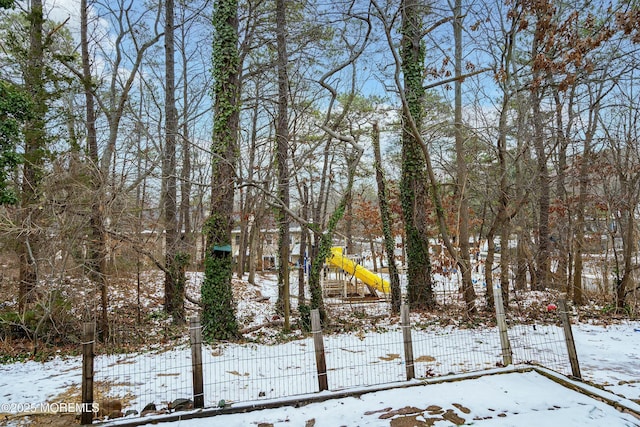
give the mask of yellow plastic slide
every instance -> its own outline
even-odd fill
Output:
[[[349,274],[353,275],[367,285],[385,293],[390,293],[390,283],[377,275],[342,255],[343,251],[342,247],[333,247],[331,250],[331,255],[328,259],[329,263],[343,270]]]

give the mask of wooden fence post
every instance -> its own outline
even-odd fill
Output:
[[[580,379],[582,379],[574,340],[572,332],[571,324],[569,320],[567,306],[565,298],[558,301],[559,314],[562,320],[566,344],[573,377]]]
[[[199,315],[196,315],[190,318],[190,325],[189,329],[190,333],[190,338],[192,362],[193,395],[193,404],[194,408],[204,408],[204,402],[203,380],[202,357],[202,352],[201,348],[202,340],[202,332]]]
[[[500,336],[501,348],[502,348],[503,364],[505,366],[512,364],[512,351],[509,339],[503,300],[501,287],[498,285],[493,288],[495,311],[496,309],[496,318]]]
[[[407,380],[415,379],[415,370],[413,349],[412,344],[411,325],[408,305],[402,303],[401,308],[401,325],[403,336],[405,360],[406,376]]]
[[[92,424],[94,416],[93,407],[94,400],[93,393],[94,359],[95,322],[85,322],[83,325],[83,340],[82,344],[83,360],[83,371],[81,392],[82,394],[82,403],[81,424],[85,425]]]
[[[318,382],[320,391],[324,391],[328,390],[328,384],[325,353],[322,333],[320,317],[318,309],[313,309],[310,314],[311,315],[312,332],[314,343]]]

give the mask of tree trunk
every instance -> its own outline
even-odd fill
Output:
[[[527,125],[526,116],[522,100],[518,99],[517,104],[516,132],[517,138],[516,144],[518,153],[523,153],[520,160],[514,163],[516,184],[515,187],[515,195],[518,200],[522,199],[527,191],[528,183],[527,184],[528,177],[525,172],[530,161],[529,151],[525,144],[525,134]],[[516,264],[515,281],[514,286],[516,290],[523,291],[527,289],[527,283],[528,259],[530,236],[528,231],[529,227],[526,217],[523,212],[519,212],[516,216],[517,244],[515,266]]]
[[[194,235],[192,222],[191,197],[191,192],[192,188],[191,179],[192,168],[191,161],[191,146],[189,124],[190,110],[189,85],[183,83],[182,98],[183,107],[182,118],[182,132],[181,139],[182,163],[180,187],[180,218],[178,222],[178,231],[182,233],[182,242],[180,250],[194,259],[196,259]],[[187,37],[184,24],[181,27],[181,54],[183,79],[185,82],[189,81],[189,71],[188,62],[189,58],[186,54],[186,41]]]
[[[533,115],[534,125],[534,147],[536,152],[537,162],[538,190],[538,212],[537,235],[538,246],[536,256],[536,278],[534,285],[534,290],[543,290],[547,288],[549,282],[550,264],[550,235],[549,218],[550,196],[550,183],[547,162],[547,158],[544,141],[544,131],[543,129],[540,105],[541,100],[537,93],[534,97]]]
[[[311,270],[309,278],[309,284],[311,296],[311,301],[310,310],[318,309],[323,324],[327,319],[327,315],[322,295],[322,290],[320,284],[320,274],[326,259],[329,257],[333,243],[333,235],[338,223],[344,216],[346,210],[346,206],[351,202],[351,197],[356,167],[362,153],[360,152],[357,156],[347,159],[348,163],[348,171],[347,186],[343,195],[338,205],[330,217],[326,228],[323,233],[316,233],[316,239],[317,252],[311,266]]]
[[[594,138],[596,135],[599,120],[602,93],[604,88],[604,84],[600,84],[596,93],[590,93],[591,97],[587,126],[583,144],[583,155],[582,162],[579,169],[579,190],[575,229],[575,253],[572,295],[574,304],[579,305],[584,304],[582,276],[583,264],[583,253],[586,223],[584,214],[587,207],[588,189],[590,169],[592,161],[592,147]]]
[[[521,291],[525,291],[527,287],[527,261],[526,252],[527,244],[525,240],[528,236],[528,234],[521,230],[519,231],[517,236],[516,259],[515,288],[516,290]]]
[[[355,249],[353,239],[353,205],[351,202],[347,207],[345,216],[345,220],[346,252],[347,255],[351,255],[355,254]]]
[[[255,285],[256,264],[256,260],[259,259],[260,254],[258,253],[257,244],[257,240],[259,233],[259,229],[257,229],[257,223],[258,222],[254,221],[249,234],[248,243],[249,252],[252,256],[249,256],[248,265],[248,282]]]
[[[299,308],[305,305],[305,282],[306,270],[308,266],[308,260],[305,256],[307,252],[307,240],[308,232],[304,227],[301,229],[300,248],[300,266],[298,278],[298,308]],[[308,218],[309,198],[308,186],[304,182],[303,187],[302,210],[302,218],[306,220]]]
[[[571,288],[571,292],[573,303],[580,306],[583,302],[583,296],[582,292],[583,286],[582,281],[583,271],[583,254],[585,227],[585,222],[584,211],[586,207],[587,190],[588,182],[588,174],[590,158],[590,142],[585,138],[583,149],[583,154],[582,161],[579,168],[579,187],[578,202],[576,208],[576,216],[574,236],[574,263],[573,283]]]
[[[324,215],[326,211],[325,202],[327,199],[326,195],[330,192],[328,180],[328,172],[330,165],[331,158],[330,153],[331,142],[332,138],[328,137],[325,143],[323,151],[323,161],[322,172],[319,180],[320,185],[315,202],[311,201],[312,209],[312,235],[313,239],[310,243],[310,253],[309,258],[311,265],[308,281],[309,282],[310,302],[310,308],[319,310],[322,320],[326,320],[326,313],[322,296],[322,291],[320,281],[320,271],[325,263],[326,257],[322,258],[319,254],[320,246],[323,234],[321,230],[325,229],[325,222]],[[308,317],[310,313],[306,313],[309,307],[300,307],[305,312],[300,315]],[[313,200],[313,196],[314,192],[312,190],[310,200]],[[310,319],[304,321],[310,326]],[[320,265],[316,265],[319,261]]]
[[[288,60],[286,44],[286,13],[287,9],[285,0],[276,0],[276,23],[278,90],[278,108],[276,128],[277,154],[278,178],[278,193],[280,201],[284,205],[278,211],[279,229],[279,248],[280,266],[278,274],[279,298],[284,314],[284,330],[290,330],[290,280],[289,267],[290,241],[289,218],[287,212],[290,202],[288,155],[289,143],[288,120],[288,108],[289,86],[287,71]]]
[[[259,226],[262,215],[262,208],[257,206],[256,199],[253,188],[250,185],[246,190],[245,202],[241,214],[244,217],[251,217],[247,222],[248,226],[246,232],[247,237],[240,241],[238,263],[241,264],[237,268],[239,272],[247,268],[249,272],[249,280],[251,284],[255,282],[256,259],[257,255],[255,249],[260,227]],[[254,89],[256,90],[255,97],[256,101],[251,109],[252,113],[251,122],[250,143],[250,147],[248,155],[247,176],[247,180],[250,184],[254,182],[254,174],[258,141],[258,130],[259,104],[257,101],[260,97],[260,85],[256,84]],[[246,257],[247,248],[250,256]]]
[[[20,242],[18,253],[19,259],[19,289],[18,299],[20,310],[24,309],[26,305],[34,300],[38,278],[38,260],[41,237],[37,231],[37,227],[40,210],[37,206],[42,178],[46,146],[45,119],[48,108],[45,80],[44,50],[43,41],[43,25],[44,21],[42,0],[31,0],[31,8],[27,17],[29,24],[29,41],[27,62],[24,71],[24,85],[32,100],[32,116],[25,122],[24,133],[25,144],[24,161],[20,205],[20,221],[26,229]]]
[[[487,235],[487,255],[485,260],[485,264],[484,279],[486,286],[486,299],[487,309],[492,310],[495,306],[493,291],[494,284],[493,283],[493,266],[495,258],[495,243],[494,239],[495,237],[494,230],[490,229]]]
[[[378,190],[378,199],[385,245],[388,260],[391,294],[391,312],[396,315],[400,313],[401,299],[401,290],[398,271],[396,264],[394,255],[395,251],[395,240],[392,228],[392,222],[389,210],[387,193],[385,180],[383,175],[382,160],[380,149],[380,134],[378,124],[376,121],[373,125],[373,131],[372,140],[374,151],[376,179]],[[372,255],[375,264],[375,254],[372,249]]]
[[[236,239],[237,244],[238,252],[236,267],[236,274],[239,279],[242,279],[245,272],[246,264],[246,257],[249,228],[249,223],[250,219],[247,217],[251,214],[245,210],[242,210],[240,213],[241,218],[240,221],[240,226],[239,235]],[[240,201],[240,206],[247,206]]]
[[[622,278],[616,285],[616,308],[619,313],[624,313],[626,308],[626,300],[627,290],[632,286],[632,273],[634,269],[633,262],[633,254],[636,247],[636,241],[634,238],[635,225],[634,218],[634,209],[626,206],[624,214],[627,220],[623,222],[624,228],[622,231],[623,241],[623,253],[624,273]],[[627,188],[626,191],[630,194],[638,190],[635,188]],[[638,180],[632,180],[634,186],[638,186]],[[637,206],[637,198],[635,204]]]
[[[370,251],[372,255],[373,269],[373,271],[377,273],[379,271],[378,268],[377,256],[376,255],[374,240],[374,236],[372,234],[368,234]]]
[[[205,225],[204,231],[207,237],[207,250],[205,256],[205,277],[201,288],[202,316],[204,335],[210,341],[214,339],[223,340],[231,339],[238,336],[238,324],[236,318],[231,283],[233,267],[233,259],[231,251],[231,232],[233,224],[233,207],[235,183],[235,166],[237,162],[237,155],[239,119],[239,75],[240,69],[238,47],[238,0],[216,0],[214,7],[213,77],[214,115],[213,137],[211,214]]]
[[[462,275],[462,287],[467,313],[471,314],[476,312],[475,304],[476,294],[472,281],[469,237],[469,214],[467,188],[468,173],[465,157],[464,139],[462,117],[462,21],[461,0],[456,0],[455,3],[453,24],[454,28],[455,54],[455,75],[456,79],[454,84],[455,92],[454,124],[456,159],[457,185],[456,191],[459,198],[459,221],[458,225],[459,239],[459,264]]]
[[[94,195],[91,208],[90,219],[90,234],[86,264],[91,280],[96,283],[100,292],[101,307],[100,326],[98,333],[99,337],[105,341],[108,337],[108,299],[106,275],[107,261],[106,235],[104,227],[103,218],[105,208],[103,198],[104,180],[99,165],[99,155],[95,123],[96,117],[89,52],[88,37],[88,6],[86,0],[81,0],[81,50],[83,74],[82,78],[85,96],[87,144],[87,149],[91,165],[92,176],[90,182],[90,189]]]
[[[107,215],[105,198],[107,193],[110,173],[115,176],[115,158],[120,126],[134,82],[146,51],[158,41],[161,35],[157,33],[149,34],[153,37],[146,37],[144,43],[137,45],[134,53],[130,56],[132,60],[127,68],[128,74],[123,82],[122,66],[123,32],[130,32],[123,23],[119,28],[121,32],[115,39],[112,70],[105,100],[99,104],[102,108],[108,124],[108,133],[101,157],[99,157],[97,145],[89,137],[88,144],[89,156],[96,170],[91,178],[90,184],[94,199],[91,208],[91,220],[86,263],[90,278],[99,286],[101,297],[102,313],[100,337],[106,338],[108,332],[107,323],[107,309],[108,301],[106,277],[108,251],[105,226],[105,219]],[[87,31],[87,2],[81,2],[81,13],[84,17],[84,27],[81,31],[84,35],[82,58],[83,63],[82,82],[85,93],[90,93],[95,99],[97,94],[93,89],[89,66],[89,61]],[[123,20],[128,12],[121,9],[116,14],[118,19]],[[88,122],[96,122],[88,116]]]
[[[507,119],[509,112],[509,105],[511,101],[511,90],[512,74],[511,70],[513,53],[514,53],[517,29],[519,24],[519,18],[514,13],[510,30],[505,37],[506,44],[503,59],[503,67],[505,74],[505,80],[503,88],[503,94],[498,129],[498,138],[497,142],[498,154],[499,189],[499,202],[498,211],[495,218],[495,229],[499,230],[501,243],[500,280],[504,308],[508,309],[509,305],[510,271],[510,251],[509,247],[510,229],[510,223],[512,216],[508,214],[509,192],[507,160],[508,156],[507,137]],[[492,275],[494,248],[493,239],[494,234],[491,233],[490,244],[488,251],[491,255],[491,264],[488,255],[485,267],[486,287],[488,307],[494,309]]]
[[[569,209],[568,197],[566,187],[567,153],[569,142],[567,135],[570,135],[573,117],[572,96],[568,107],[568,121],[566,133],[563,125],[565,113],[564,113],[558,90],[554,88],[555,111],[558,155],[558,165],[556,187],[556,198],[561,205],[557,211],[556,227],[558,239],[555,244],[557,248],[558,264],[557,272],[554,278],[556,282],[556,289],[565,289],[568,284],[568,271],[567,269],[571,252],[570,246],[571,234],[570,219],[571,215]]]
[[[536,155],[536,167],[538,190],[537,205],[538,203],[537,239],[536,266],[535,279],[532,285],[534,290],[545,290],[549,284],[550,266],[550,224],[549,219],[550,197],[550,180],[547,162],[547,154],[545,146],[545,135],[543,115],[541,107],[543,97],[542,74],[541,70],[534,70],[533,77],[534,81],[531,85],[531,95],[533,130],[533,144]],[[542,29],[537,28],[533,40],[531,57],[535,58],[539,53],[539,43],[543,38]]]
[[[403,0],[401,7],[402,13],[402,70],[404,74],[404,88],[408,111],[403,110],[403,120],[405,124],[402,135],[402,161],[401,194],[406,236],[408,273],[407,298],[413,309],[429,309],[435,307],[435,299],[433,295],[426,209],[428,198],[426,167],[420,142],[407,125],[410,120],[414,121],[420,131],[424,117],[424,102],[423,71],[425,56],[425,50],[422,44],[421,24],[422,20],[421,5],[415,0]]]
[[[503,302],[505,310],[508,310],[509,302],[510,278],[510,270],[511,250],[509,246],[510,228],[510,222],[506,220],[502,223],[500,235],[501,239],[501,250],[500,254],[501,258],[500,263],[501,267],[500,272],[500,279]]]
[[[165,140],[162,167],[162,176],[164,193],[162,197],[163,202],[165,250],[165,296],[164,303],[166,312],[171,315],[175,323],[182,323],[185,319],[184,305],[185,293],[185,268],[188,261],[187,255],[180,251],[180,234],[177,228],[178,218],[177,202],[176,157],[177,115],[175,95],[175,71],[174,12],[174,0],[166,0],[165,7],[165,126]]]

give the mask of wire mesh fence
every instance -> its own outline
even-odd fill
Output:
[[[318,392],[313,344],[310,338],[306,338],[277,345],[242,344],[244,345],[227,344],[203,347],[203,371],[206,406],[217,405],[223,400],[227,403],[276,398]]]
[[[391,383],[407,380],[407,362],[412,362],[416,379],[478,371],[503,366],[505,359],[498,326],[494,323],[481,323],[474,326],[425,320],[424,313],[412,313],[411,318],[411,361],[407,357],[406,341],[398,318],[379,316],[380,307],[373,304],[349,304],[341,315],[336,316],[337,325],[325,329],[323,336],[327,388],[332,391]],[[149,339],[139,327],[114,327],[109,336],[110,345],[97,344],[94,365],[94,399],[116,398],[121,400],[125,409],[139,414],[145,409],[153,408],[161,412],[171,411],[179,399],[192,400],[194,392],[194,360],[188,337],[168,328],[159,335],[174,338],[165,342]],[[274,343],[216,343],[203,345],[201,349],[201,369],[205,407],[223,406],[232,403],[300,396],[320,391],[316,344],[310,335],[301,335],[295,339],[281,340]],[[521,312],[511,311],[507,323],[513,364],[538,364],[565,374],[571,373],[563,328],[559,317],[560,311],[545,314],[539,321],[524,323],[520,321]],[[344,325],[349,323],[349,316],[358,316],[360,325],[344,331]]]
[[[179,348],[172,350],[151,351],[143,353],[109,354],[102,355],[95,360],[95,381],[94,392],[99,400],[110,399],[117,399],[121,401],[123,406],[139,413],[149,404],[153,404],[158,407],[163,406],[168,408],[177,398],[192,398],[191,361],[191,356],[188,348]]]
[[[334,390],[387,383],[404,380],[405,376],[402,335],[400,329],[396,327],[386,333],[358,331],[354,334],[329,335],[324,337],[327,363],[327,378],[330,390]]]
[[[150,403],[167,406],[177,398],[182,397],[190,398],[192,394],[191,367],[191,358],[187,335],[183,336],[178,330],[160,327],[156,324],[134,322],[120,316],[116,316],[105,336],[96,340],[94,364],[94,397],[98,402],[117,398],[126,408],[139,413]]]
[[[568,375],[572,374],[567,351],[565,336],[561,327],[553,324],[532,324],[521,324],[511,325],[509,329],[509,336],[513,352],[513,364],[530,364],[542,366],[563,374]]]
[[[446,327],[439,330],[419,330],[413,331],[413,342],[416,370],[416,377],[428,377],[482,370],[493,368],[500,365],[502,361],[500,341],[497,327],[486,328],[462,329]]]

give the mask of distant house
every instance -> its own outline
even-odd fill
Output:
[[[254,256],[259,257],[258,261],[258,269],[267,270],[277,269],[279,267],[278,248],[279,230],[275,228],[265,228],[260,230],[258,238],[257,249],[255,254],[250,254],[248,248],[246,256]],[[300,239],[302,231],[300,227],[291,227],[289,232],[290,236],[289,246],[290,252],[289,262],[293,264],[298,264],[300,259]],[[232,230],[232,251],[235,261],[238,261],[241,239],[241,229],[237,227]]]

